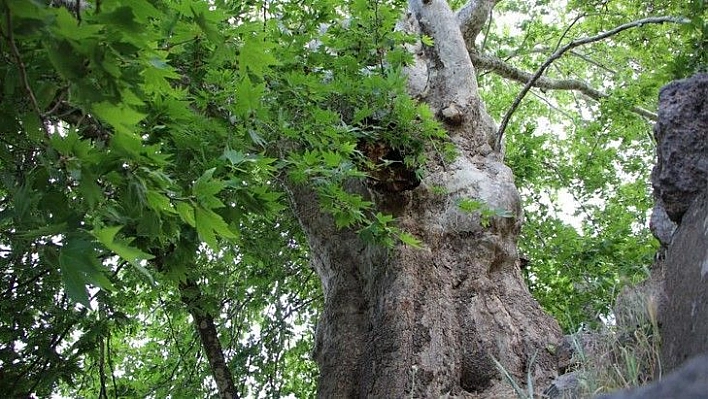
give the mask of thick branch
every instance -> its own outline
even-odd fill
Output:
[[[576,40],[559,49],[550,56],[527,82],[523,89],[517,96],[512,105],[506,113],[500,125],[497,135],[498,145],[500,145],[505,130],[511,117],[520,104],[525,95],[550,65],[568,51],[579,46],[599,41],[605,39],[628,29],[642,26],[646,24],[655,23],[665,23],[669,22],[680,23],[684,23],[687,21],[682,18],[663,16],[665,17],[654,17],[646,18],[621,25],[615,28],[597,35]]]
[[[474,68],[466,51],[466,45],[460,33],[457,18],[450,9],[446,1],[420,0],[409,0],[410,11],[415,15],[422,32],[433,38],[435,51],[439,60],[445,65],[437,72],[441,75],[436,76],[437,82],[430,82],[430,86],[439,85],[439,90],[446,93],[448,98],[461,99],[478,98],[478,88],[474,73]],[[462,100],[461,103],[467,103],[467,100]]]
[[[192,317],[211,370],[212,376],[217,387],[220,399],[240,399],[234,382],[233,375],[228,366],[218,334],[214,318],[205,305],[206,300],[197,282],[193,278],[188,278],[179,284],[180,299]],[[174,245],[169,250],[162,253],[154,259],[154,264],[158,271],[163,272],[167,269],[165,260],[174,253]],[[189,245],[194,243],[181,242],[182,245]]]
[[[468,49],[473,48],[476,38],[483,28],[493,8],[500,0],[471,0],[468,4],[459,10],[456,15],[463,37]]]
[[[203,297],[200,288],[195,281],[189,279],[185,282],[180,284],[179,288],[182,302],[186,305],[189,312],[193,319],[210,366],[214,380],[217,386],[219,393],[221,399],[238,399],[239,396],[235,386],[232,374],[228,367],[218,335],[215,323],[212,315],[204,309],[203,302]]]
[[[506,63],[500,59],[490,55],[481,55],[474,53],[470,54],[473,63],[478,69],[489,70],[505,78],[524,83],[532,82],[531,86],[542,89],[553,90],[571,90],[578,91],[590,98],[597,101],[609,97],[609,95],[593,88],[583,81],[575,79],[551,79],[541,76],[534,80],[530,73],[514,67]],[[634,106],[631,110],[635,113],[648,119],[653,121],[657,121],[657,115],[653,112],[640,107]]]

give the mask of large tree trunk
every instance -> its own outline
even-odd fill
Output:
[[[326,305],[317,329],[315,356],[320,367],[319,398],[392,398],[457,396],[462,397],[504,397],[513,394],[492,360],[497,359],[522,386],[529,374],[541,390],[555,369],[555,360],[546,347],[561,338],[558,324],[541,310],[524,284],[519,267],[516,243],[522,219],[520,200],[510,169],[503,164],[501,148],[496,148],[496,128],[479,97],[474,71],[464,39],[471,37],[495,2],[479,0],[467,8],[459,20],[444,0],[413,0],[402,28],[423,33],[434,39],[434,48],[412,47],[418,62],[408,70],[411,94],[428,103],[440,118],[460,153],[455,161],[445,164],[437,154],[430,154],[425,177],[418,187],[410,191],[378,193],[354,182],[350,189],[373,199],[380,211],[396,215],[400,226],[423,241],[423,250],[400,245],[390,251],[364,243],[352,230],[336,230],[332,219],[318,209],[315,195],[304,187],[291,187],[296,212],[310,241],[313,264],[322,280]],[[480,200],[492,208],[506,211],[512,217],[493,217],[483,222],[478,214],[463,213],[456,204],[463,198]]]

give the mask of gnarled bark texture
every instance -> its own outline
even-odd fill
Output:
[[[558,324],[541,310],[525,286],[519,268],[516,242],[522,219],[520,200],[510,169],[503,164],[501,148],[496,148],[495,126],[478,95],[477,84],[461,28],[465,26],[464,16],[457,17],[443,0],[411,1],[409,11],[400,28],[433,37],[435,47],[412,46],[417,62],[409,70],[410,93],[430,105],[445,125],[460,154],[453,162],[445,164],[438,155],[431,152],[423,181],[413,190],[381,193],[355,182],[349,188],[374,201],[380,210],[397,216],[400,226],[423,241],[423,250],[400,245],[391,251],[366,244],[353,231],[336,229],[332,219],[318,208],[316,196],[305,187],[290,187],[295,210],[308,237],[314,264],[324,287],[325,307],[317,329],[315,356],[320,367],[319,398],[369,398],[507,397],[515,396],[509,385],[503,381],[492,359],[497,359],[521,385],[530,373],[537,387],[545,387],[557,365],[546,347],[561,338]],[[494,217],[483,223],[478,214],[463,213],[456,204],[462,198],[477,199],[491,207],[508,212],[511,217]],[[478,0],[469,6],[490,9],[496,1]],[[479,26],[479,13],[465,9],[475,25]],[[467,36],[476,27],[464,29]]]

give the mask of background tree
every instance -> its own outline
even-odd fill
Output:
[[[320,274],[326,303],[314,352],[320,363],[320,395],[432,395],[501,389],[493,359],[498,359],[515,377],[543,379],[554,367],[544,345],[559,332],[530,300],[518,270],[515,242],[521,223],[520,202],[489,114],[500,121],[531,76],[554,52],[571,42],[649,17],[690,17],[663,25],[647,23],[575,48],[554,61],[523,98],[505,130],[507,156],[525,200],[526,220],[520,244],[530,263],[523,271],[535,296],[568,329],[608,314],[616,289],[641,275],[654,249],[644,223],[649,206],[646,177],[652,144],[648,131],[657,89],[670,79],[705,66],[705,10],[699,1],[637,6],[627,1],[569,4],[475,1],[453,14],[442,1],[414,2],[402,25],[403,2],[366,1],[250,2],[154,1],[86,2],[80,7],[47,1],[0,1],[0,46],[1,206],[0,384],[7,395],[132,396],[313,396],[315,372],[309,357],[311,323],[322,301],[308,259]],[[574,198],[580,205],[574,226],[569,225],[557,198]]]

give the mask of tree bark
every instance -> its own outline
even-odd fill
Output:
[[[226,363],[221,344],[213,317],[202,305],[203,297],[200,289],[196,282],[188,279],[186,282],[180,284],[179,288],[182,302],[185,304],[191,316],[192,316],[204,350],[210,366],[212,376],[219,392],[220,398],[225,399],[238,399],[239,396],[235,386],[232,374]]]
[[[515,395],[495,366],[494,358],[522,385],[530,375],[535,387],[542,390],[557,367],[547,345],[560,341],[561,333],[556,321],[544,313],[531,296],[520,273],[516,242],[522,219],[520,200],[510,169],[503,164],[503,152],[496,142],[496,127],[479,97],[474,71],[457,17],[444,0],[413,0],[400,28],[434,38],[434,47],[411,46],[417,62],[408,71],[410,93],[428,104],[444,124],[460,155],[452,162],[446,165],[437,154],[429,153],[425,177],[416,189],[397,192],[378,192],[362,183],[352,182],[348,188],[375,202],[378,210],[395,215],[400,226],[423,242],[423,250],[400,245],[390,250],[364,243],[353,230],[337,230],[332,218],[318,208],[316,194],[304,186],[289,186],[294,209],[309,239],[313,264],[323,284],[325,305],[316,334],[315,358],[320,367],[319,398],[437,398],[442,396],[499,398]],[[485,218],[459,210],[460,199],[476,199],[511,216]],[[491,8],[495,0],[477,0],[474,6]],[[480,15],[468,9],[469,15]]]
[[[228,366],[220,340],[214,318],[205,305],[206,300],[197,281],[190,277],[186,277],[178,286],[181,301],[193,319],[193,323],[199,336],[201,344],[210,366],[210,370],[221,399],[239,399],[239,394],[234,382],[234,377]],[[170,261],[181,256],[175,253],[179,247],[186,253],[196,257],[198,241],[188,239],[186,233],[177,245],[172,245],[165,252],[154,251],[158,254],[153,260],[154,267],[163,274],[168,270],[166,266]],[[190,262],[189,258],[181,258],[182,262]]]

